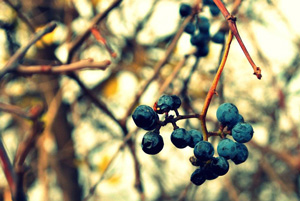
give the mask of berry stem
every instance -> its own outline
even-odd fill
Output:
[[[228,22],[229,27],[233,34],[237,40],[248,61],[252,67],[254,71],[254,76],[255,74],[258,79],[261,79],[262,75],[261,74],[261,69],[258,67],[256,65],[252,59],[243,42],[239,34],[236,24],[236,17],[235,17],[229,13],[227,9],[221,1],[222,0],[213,0],[222,13],[224,17]]]
[[[208,133],[206,125],[206,117],[208,109],[209,106],[213,96],[216,92],[216,88],[219,81],[220,77],[225,65],[228,55],[230,47],[231,42],[233,37],[232,32],[229,30],[228,38],[227,41],[223,56],[217,72],[205,100],[202,111],[200,115],[201,129],[202,129],[203,137],[205,141],[208,141]]]

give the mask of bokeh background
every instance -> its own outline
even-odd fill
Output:
[[[140,144],[145,131],[136,128],[131,117],[133,109],[139,104],[152,105],[163,94],[177,94],[183,102],[179,110],[180,114],[192,114],[201,112],[205,98],[217,70],[223,48],[222,44],[209,43],[209,55],[197,59],[192,53],[195,49],[190,43],[190,35],[186,33],[181,34],[177,44],[159,70],[156,69],[166,56],[173,39],[178,32],[184,20],[179,14],[179,5],[184,2],[193,5],[195,1],[163,0],[65,0],[1,0],[0,5],[0,68],[2,68],[19,47],[27,43],[34,31],[43,27],[52,20],[57,22],[57,28],[30,48],[21,63],[25,65],[70,63],[83,59],[92,58],[96,61],[111,60],[112,64],[105,70],[87,70],[77,71],[73,74],[47,75],[26,75],[10,73],[1,80],[0,102],[19,106],[25,110],[41,102],[48,107],[41,119],[45,122],[45,129],[25,161],[26,170],[24,188],[29,200],[70,201],[82,200],[88,196],[90,200],[110,201],[115,200],[133,201],[138,200],[197,200],[221,201],[225,200],[296,201],[300,199],[300,149],[299,142],[300,100],[299,53],[300,47],[299,0],[255,0],[241,1],[236,15],[239,32],[254,61],[262,70],[262,80],[257,80],[236,39],[232,42],[227,62],[217,89],[217,95],[213,98],[207,114],[208,131],[216,131],[219,126],[215,115],[218,105],[224,102],[231,102],[235,104],[246,121],[251,123],[255,131],[253,140],[246,144],[249,150],[249,157],[246,162],[237,166],[230,162],[230,170],[226,175],[205,183],[199,187],[190,184],[190,176],[195,168],[188,160],[193,154],[192,148],[178,149],[169,141],[173,126],[167,125],[160,130],[164,141],[164,149],[156,156],[149,156],[142,151]],[[10,158],[13,162],[18,147],[26,138],[31,129],[31,122],[13,114],[0,111],[0,127],[1,139]],[[118,2],[96,26],[117,57],[113,58],[105,46],[89,34],[71,54],[70,49],[76,40],[88,30],[95,16],[100,16],[115,2]],[[205,5],[198,16],[206,16],[210,22],[210,35],[216,33],[225,22],[223,15],[213,16]],[[1,170],[0,175],[0,200],[11,200],[10,193],[5,176]],[[178,121],[179,126],[188,129],[200,129],[200,121],[196,119]],[[229,12],[238,0],[224,0]],[[216,148],[219,138],[209,138]],[[186,57],[186,61],[182,66],[177,65]],[[89,193],[94,187],[94,192]]]

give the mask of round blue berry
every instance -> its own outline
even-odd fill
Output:
[[[246,161],[248,157],[248,150],[246,146],[244,144],[240,143],[236,143],[237,151],[237,153],[235,157],[231,159],[236,165],[240,164]]]
[[[224,157],[220,156],[219,157],[213,158],[210,164],[210,168],[217,174],[220,176],[224,175],[228,172],[229,168],[229,164],[227,160]]]
[[[220,11],[220,9],[214,4],[209,6],[209,10],[212,15],[213,16],[215,16],[219,15]]]
[[[225,32],[221,31],[216,32],[213,36],[212,35],[211,41],[215,43],[222,44],[224,44],[225,40]]]
[[[146,130],[152,130],[157,126],[158,116],[155,112],[150,106],[144,105],[139,105],[134,111],[132,116],[133,120],[137,126]]]
[[[206,35],[204,34],[199,33],[191,37],[190,41],[192,45],[199,47],[201,47],[206,46],[206,45],[208,41],[208,39]]]
[[[199,132],[201,131],[194,129],[190,129],[192,130],[187,131],[191,136],[191,142],[190,140],[189,146],[192,148],[194,148],[197,143],[201,141],[203,141],[203,137],[202,132]]]
[[[206,161],[213,158],[214,153],[214,149],[212,145],[212,144],[207,141],[201,141],[197,143],[194,148],[194,153],[195,157],[201,161]]]
[[[210,23],[208,19],[209,18],[207,18],[203,16],[201,16],[199,21],[198,25],[200,32],[208,34],[206,33],[209,33]]]
[[[169,112],[174,106],[174,98],[173,100],[172,96],[168,95],[162,95],[159,99],[157,103],[156,110],[157,113],[162,114],[166,112]]]
[[[207,56],[209,52],[209,48],[208,45],[206,45],[202,47],[197,47],[197,51],[193,54],[197,57],[203,57]]]
[[[209,165],[204,167],[204,172],[206,176],[206,178],[207,180],[211,180],[216,179],[219,175],[211,169]]]
[[[191,14],[192,12],[192,8],[189,4],[183,3],[180,5],[179,12],[182,17],[185,17]]]
[[[229,159],[230,159],[234,158],[237,153],[236,144],[235,142],[230,139],[226,138],[227,139],[222,139],[219,143],[217,147],[217,151],[219,155],[220,156],[221,156],[228,160]]]
[[[191,22],[189,22],[186,26],[184,30],[186,33],[193,35],[196,29],[195,25]]]
[[[192,183],[199,186],[200,185],[204,183],[206,179],[206,175],[204,170],[202,169],[204,168],[199,167],[201,168],[196,169],[192,174],[190,179]]]
[[[159,134],[158,132],[148,131],[143,137],[141,147],[142,145],[142,150],[146,153],[152,155],[159,153],[163,148],[164,144],[163,139]]]
[[[170,109],[174,110],[179,108],[181,104],[181,100],[178,96],[174,95],[171,95],[171,96],[173,100],[172,108]]]
[[[182,149],[180,148],[185,148],[189,144],[191,140],[191,135],[184,129],[182,128],[178,128],[174,130],[171,135],[171,141],[176,147]]]
[[[233,127],[232,132],[232,136],[234,139],[236,141],[240,143],[244,143],[248,142],[252,139],[253,135],[254,132],[252,127],[251,124],[247,123],[238,123]]]
[[[239,113],[237,108],[234,104],[230,103],[222,103],[218,108],[216,114],[218,121],[222,123],[225,127],[226,126],[230,124],[236,124],[238,121],[239,117]]]
[[[237,122],[233,122],[231,125],[231,123],[227,125],[227,129],[229,130],[233,130],[231,129],[238,123],[244,123],[244,119],[242,115],[239,114],[239,116]]]

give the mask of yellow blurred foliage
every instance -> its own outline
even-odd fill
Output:
[[[97,6],[98,3],[102,1],[100,0],[91,0],[91,2],[93,6],[93,7]]]
[[[107,98],[108,98],[114,95],[118,90],[119,85],[118,80],[116,76],[112,76],[114,77],[109,78],[106,82],[104,86],[102,91],[104,96]]]
[[[106,180],[109,184],[114,185],[116,185],[120,183],[121,181],[121,177],[123,177],[119,174],[114,174]]]
[[[101,160],[97,166],[98,171],[101,173],[103,173],[107,168],[109,164],[111,159],[110,156],[106,155],[104,155],[101,159]]]
[[[45,35],[39,40],[37,41],[35,45],[36,45],[37,48],[44,48],[46,44],[47,45],[51,45],[53,43],[54,39],[55,28],[53,31]],[[38,27],[36,30],[36,32],[44,28],[44,26],[40,26],[42,27]]]

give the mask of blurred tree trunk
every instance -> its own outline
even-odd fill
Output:
[[[74,165],[75,157],[74,143],[72,137],[72,126],[67,119],[67,110],[66,105],[60,104],[51,128],[51,133],[53,133],[57,149],[57,153],[50,165],[56,173],[57,181],[61,188],[63,193],[63,201],[80,201],[82,198],[82,188],[79,184],[78,180],[79,176],[77,167]],[[30,10],[31,16],[32,14],[31,21],[35,27],[46,24],[53,20],[58,21],[64,21],[64,4],[57,4],[53,1],[42,0],[38,1],[30,0],[32,1],[23,1],[23,6]],[[59,76],[53,76],[47,75],[45,76],[39,76],[39,82],[45,83],[47,87],[42,90],[47,100],[48,104],[53,100],[60,88],[59,83]],[[54,54],[56,47],[54,43],[38,50],[35,57],[37,60],[58,61]]]

